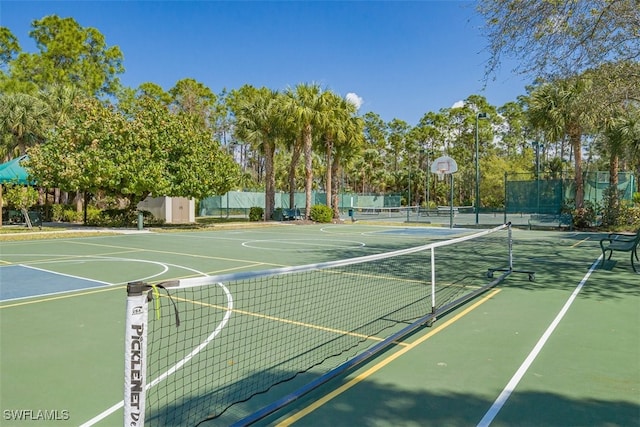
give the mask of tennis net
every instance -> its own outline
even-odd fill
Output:
[[[499,283],[512,272],[511,228],[508,224],[467,236],[387,253],[309,265],[181,280],[154,285],[138,282],[128,284],[125,369],[125,425],[198,425],[212,419],[212,425],[248,425],[274,412],[289,402],[372,356],[406,335]],[[238,405],[258,395],[264,402],[267,392],[271,403],[249,413]]]

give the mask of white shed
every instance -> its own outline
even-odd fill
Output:
[[[168,224],[180,224],[195,223],[195,200],[182,197],[168,197],[148,197],[137,205],[137,209],[151,212],[155,218],[162,219]]]

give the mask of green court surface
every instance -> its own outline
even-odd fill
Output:
[[[305,395],[256,424],[312,426],[640,426],[640,275],[633,273],[628,255],[616,253],[601,269],[598,263],[600,253],[598,233],[513,230],[514,269],[535,270],[535,281],[529,281],[527,274],[512,273],[499,285],[390,346],[387,350]],[[148,232],[105,236],[6,242],[0,243],[0,426],[75,426],[79,425],[122,426],[122,414],[126,283],[137,280],[158,281],[315,263],[408,248],[469,233],[473,230],[355,223],[340,225],[276,225],[269,227],[169,233]],[[201,426],[231,425],[233,416],[246,416],[299,387],[297,379],[234,407],[227,416]],[[472,270],[472,264],[446,267]]]

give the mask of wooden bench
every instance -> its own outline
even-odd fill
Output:
[[[610,259],[614,251],[623,252],[630,252],[630,258],[632,267],[634,272],[638,272],[634,263],[634,259],[639,261],[638,252],[638,247],[640,243],[640,230],[639,228],[635,235],[631,234],[615,233],[608,234],[608,237],[600,240],[600,245],[603,253],[601,267],[604,267],[605,261]],[[608,257],[606,256],[607,252],[609,253]]]
[[[541,227],[562,228],[567,228],[572,231],[573,227],[573,217],[569,214],[532,214],[528,222],[530,231],[535,226]]]

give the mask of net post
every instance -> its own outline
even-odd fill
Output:
[[[146,378],[147,328],[148,309],[146,292],[150,286],[143,282],[132,282],[127,285],[127,297],[125,331],[125,358],[124,381],[124,426],[144,426],[145,408]]]
[[[436,316],[436,289],[435,278],[436,280],[435,273],[435,248],[431,246],[430,251],[431,273],[431,311],[432,317],[429,323],[430,326],[436,319],[435,314]]]
[[[512,227],[510,222],[507,223],[508,233],[508,253],[509,271],[513,271],[513,246],[512,231]]]

